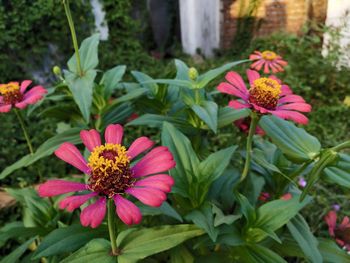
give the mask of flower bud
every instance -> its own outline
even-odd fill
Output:
[[[53,69],[53,73],[57,76],[61,76],[62,74],[60,67],[56,66],[54,66]]]
[[[191,67],[188,72],[188,75],[191,80],[196,80],[198,76],[198,71],[193,67]]]

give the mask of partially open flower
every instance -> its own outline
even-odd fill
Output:
[[[107,126],[105,133],[105,144],[101,144],[100,134],[94,129],[81,131],[80,136],[84,144],[89,151],[90,155],[87,162],[76,147],[70,143],[63,143],[55,152],[57,157],[70,164],[89,176],[87,184],[62,180],[50,180],[44,183],[39,186],[38,192],[41,197],[49,197],[74,192],[82,192],[81,194],[70,196],[65,198],[59,203],[59,207],[71,211],[78,208],[92,198],[96,199],[96,202],[88,206],[82,210],[80,217],[81,222],[83,226],[90,226],[94,228],[100,225],[105,217],[106,209],[106,199],[113,199],[116,206],[116,213],[123,222],[128,225],[140,223],[142,218],[141,213],[138,207],[125,197],[129,195],[133,196],[148,206],[159,207],[166,199],[166,193],[169,193],[174,182],[173,178],[166,174],[159,174],[175,167],[175,162],[167,147],[161,146],[157,147],[150,151],[142,158],[138,161],[133,162],[135,158],[142,153],[152,148],[155,143],[146,137],[140,137],[133,142],[128,149],[122,145],[123,127],[118,124]]]
[[[284,60],[283,60],[281,56],[277,55],[276,53],[272,51],[267,50],[262,52],[256,51],[252,54],[250,55],[249,59],[256,62],[251,64],[251,68],[256,70],[259,71],[264,67],[264,73],[268,73],[271,71],[270,70],[274,73],[280,72],[284,71],[283,67],[287,66],[288,63]]]
[[[305,102],[302,97],[293,94],[290,88],[274,76],[265,77],[261,77],[258,72],[251,70],[247,70],[247,74],[250,85],[249,91],[247,88],[241,76],[235,72],[228,72],[226,75],[226,80],[230,83],[224,82],[220,83],[217,89],[221,92],[238,97],[241,100],[233,100],[229,102],[229,106],[236,109],[250,108],[261,114],[271,114],[283,119],[290,119],[297,123],[304,124],[308,124],[308,118],[299,112],[311,112],[311,106]]]
[[[349,217],[345,216],[342,221],[341,224],[337,224],[337,216],[335,211],[331,211],[325,216],[325,220],[328,225],[329,234],[330,234],[341,247],[347,249],[345,250],[350,251],[350,222]]]
[[[33,82],[29,80],[24,80],[20,86],[18,82],[10,82],[6,84],[0,84],[0,112],[9,112],[13,106],[22,110],[30,104],[34,104],[43,98],[43,97],[47,92],[47,90],[41,86],[36,86],[26,92],[27,87]]]

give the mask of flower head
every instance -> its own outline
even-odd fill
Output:
[[[6,84],[0,84],[0,112],[9,112],[13,106],[22,110],[30,104],[34,104],[43,98],[43,97],[47,92],[47,90],[41,86],[36,86],[26,92],[27,87],[33,82],[29,80],[24,80],[20,86],[18,82],[10,82]]]
[[[290,88],[274,76],[264,77],[260,77],[259,73],[253,70],[247,70],[247,75],[250,83],[250,87],[248,90],[241,76],[235,72],[230,72],[226,74],[226,80],[230,83],[224,82],[220,83],[217,89],[221,92],[229,94],[238,97],[240,100],[233,100],[229,102],[229,106],[236,109],[250,108],[261,114],[271,114],[284,119],[289,119],[301,124],[307,124],[308,118],[299,112],[311,112],[311,106],[305,102],[302,97],[293,94]]]
[[[133,142],[128,149],[122,145],[123,127],[118,124],[108,126],[105,132],[105,144],[101,143],[100,134],[95,130],[82,130],[80,136],[90,155],[87,162],[77,148],[72,143],[63,143],[55,152],[57,157],[70,164],[89,176],[86,184],[61,180],[50,180],[40,185],[38,191],[40,197],[49,197],[74,192],[81,192],[80,194],[67,197],[60,201],[59,207],[71,211],[78,208],[91,199],[96,199],[95,203],[89,205],[81,211],[80,219],[83,226],[90,226],[94,228],[101,224],[105,216],[107,199],[113,199],[116,206],[116,213],[123,222],[128,225],[140,223],[142,217],[139,208],[125,197],[130,195],[136,198],[146,205],[158,207],[166,200],[166,193],[170,192],[174,181],[172,177],[166,174],[159,174],[173,168],[176,164],[167,147],[161,146],[155,148],[147,153],[139,161],[135,161],[135,157],[152,148],[155,143],[146,137],[140,137]]]
[[[270,70],[274,73],[280,72],[284,71],[283,67],[287,66],[288,63],[284,60],[281,59],[283,58],[275,53],[275,52],[268,50],[262,52],[256,51],[252,54],[250,55],[249,59],[256,62],[252,63],[250,67],[258,71],[262,69],[263,66],[264,68],[264,73],[268,73],[271,71]]]
[[[349,217],[345,216],[342,221],[341,224],[337,224],[337,216],[335,211],[331,211],[325,216],[325,220],[328,226],[329,233],[341,247],[345,248],[348,251],[350,251],[350,222]]]

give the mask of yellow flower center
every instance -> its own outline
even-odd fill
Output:
[[[281,92],[281,85],[275,80],[270,78],[266,78],[265,77],[257,79],[256,79],[253,84],[249,91],[249,102],[253,103],[261,107],[271,110],[276,108]]]
[[[23,95],[20,91],[20,87],[18,82],[11,82],[7,84],[1,84],[0,87],[0,95],[4,96],[3,97],[3,103],[6,104],[14,104],[22,100],[23,99]]]
[[[273,60],[277,58],[277,54],[275,52],[267,50],[267,51],[262,52],[262,55],[263,59],[272,61]]]
[[[135,181],[132,173],[130,169],[130,159],[128,155],[125,147],[118,144],[114,144],[106,143],[106,144],[94,148],[88,160],[88,165],[91,169],[91,175],[89,179],[89,187],[91,190],[110,197],[114,196],[115,194],[119,194],[123,193],[126,189],[132,186]]]

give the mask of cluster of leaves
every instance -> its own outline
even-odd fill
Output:
[[[131,126],[147,126],[157,131],[155,137],[172,152],[177,166],[169,172],[176,182],[167,202],[158,208],[149,208],[139,205],[145,218],[141,226],[126,229],[119,221],[117,243],[120,255],[111,257],[106,223],[93,230],[78,225],[78,213],[69,214],[58,210],[59,198],[41,199],[33,188],[6,189],[23,207],[22,221],[10,222],[0,229],[0,243],[4,244],[13,238],[22,244],[4,258],[1,262],[36,262],[43,260],[50,262],[83,262],[95,260],[97,256],[101,262],[135,262],[146,258],[152,262],[267,262],[285,262],[288,257],[304,259],[310,262],[348,262],[349,256],[331,240],[314,236],[307,223],[299,212],[312,201],[311,194],[316,181],[324,180],[350,188],[349,156],[338,152],[349,144],[329,148],[321,144],[318,139],[292,123],[270,116],[261,117],[259,124],[266,133],[266,138],[254,137],[252,169],[243,183],[240,179],[245,153],[241,143],[212,151],[212,138],[223,129],[233,130],[232,121],[249,116],[250,110],[235,110],[217,103],[215,99],[218,95],[209,88],[211,82],[232,68],[247,61],[232,62],[200,74],[180,60],[175,60],[176,76],[170,79],[155,79],[139,71],[132,71],[135,82],[121,82],[127,67],[120,65],[105,71],[97,70],[99,37],[94,35],[82,41],[80,50],[82,74],[77,69],[76,55],[71,57],[59,83],[50,90],[43,104],[46,110],[40,115],[55,118],[60,124],[60,132],[42,144],[33,155],[26,155],[2,171],[0,175],[2,179],[51,155],[62,142],[68,141],[74,144],[81,144],[78,133],[83,129],[94,128],[102,132],[111,123],[126,124],[126,133]],[[294,182],[300,174],[309,180],[302,192]],[[264,203],[258,199],[261,192],[271,192],[271,201]],[[135,112],[141,116],[131,121],[127,120]],[[291,199],[279,198],[287,193],[291,194]],[[29,110],[37,113],[38,104]],[[72,180],[83,181],[82,177],[77,176]],[[130,143],[130,136],[126,136],[126,144]],[[115,94],[124,94],[115,98]]]

